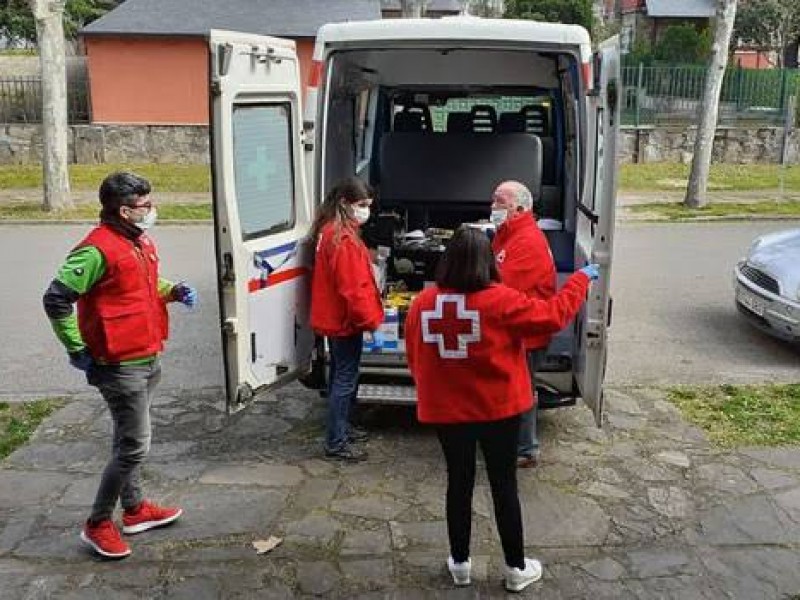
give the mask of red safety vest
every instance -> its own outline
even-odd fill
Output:
[[[116,363],[155,355],[161,352],[168,335],[168,317],[165,301],[158,295],[159,261],[155,245],[144,233],[134,242],[103,223],[87,235],[76,247],[93,246],[101,252],[105,261],[105,272],[99,281],[78,300],[78,316],[79,328],[84,341],[93,357],[97,360],[108,363]]]

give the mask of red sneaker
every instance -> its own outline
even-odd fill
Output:
[[[91,547],[99,554],[104,557],[111,558],[123,558],[131,555],[131,550],[127,543],[123,540],[114,522],[109,519],[107,519],[95,524],[87,521],[80,535],[82,541]]]
[[[167,525],[178,519],[182,514],[182,509],[175,507],[161,507],[144,499],[134,511],[124,511],[122,519],[123,521],[123,533],[128,534],[134,534],[143,532],[147,530]]]

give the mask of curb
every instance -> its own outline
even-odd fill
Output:
[[[634,218],[623,216],[617,218],[617,222],[634,223],[677,223],[681,224],[690,223],[742,222],[747,221],[767,222],[780,221],[788,221],[793,222],[800,221],[800,216],[780,215],[728,215],[724,216],[703,216],[684,218],[672,218],[653,216],[645,216],[638,218]]]

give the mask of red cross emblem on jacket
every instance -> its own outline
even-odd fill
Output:
[[[468,357],[468,345],[481,340],[480,315],[477,310],[468,310],[465,305],[465,296],[461,294],[438,294],[436,298],[434,310],[421,311],[421,320],[422,338],[425,343],[437,344],[440,357],[445,358],[464,359]]]

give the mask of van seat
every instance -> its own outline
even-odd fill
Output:
[[[523,133],[496,135],[488,135],[481,133],[436,133],[426,134],[390,132],[383,135],[380,142],[380,179],[382,205],[435,204],[466,208],[484,207],[488,215],[491,195],[497,185],[505,180],[518,180],[528,187],[537,202],[541,194],[542,144],[537,136]]]
[[[556,176],[556,154],[554,138],[542,136],[541,139],[543,150],[543,172],[542,179],[543,185],[548,185],[553,186],[557,185]]]

